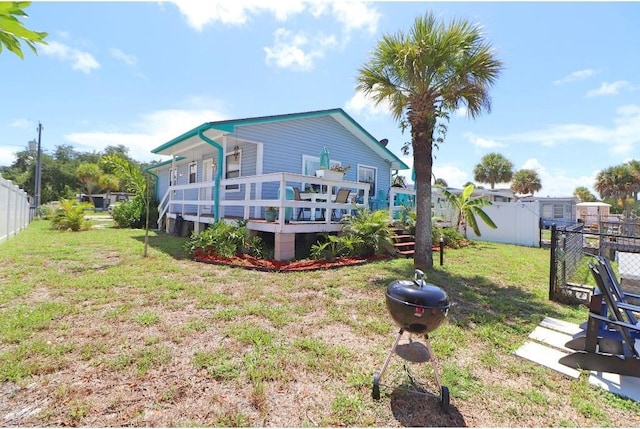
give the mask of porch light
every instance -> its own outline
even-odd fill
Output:
[[[236,143],[233,150],[233,156],[235,161],[237,161],[239,158],[239,147],[237,143]]]

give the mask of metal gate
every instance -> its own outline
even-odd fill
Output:
[[[581,223],[568,227],[551,227],[550,256],[549,299],[553,301],[575,303],[588,303],[594,284],[588,269],[588,263],[593,255],[604,256],[610,260],[624,288],[636,293],[640,285],[640,224],[635,223],[607,222],[601,222],[596,231],[587,228]]]

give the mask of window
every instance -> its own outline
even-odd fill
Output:
[[[360,165],[358,167],[358,182],[370,184],[369,197],[375,198],[376,194],[376,180],[377,172],[376,168]],[[359,190],[358,196],[363,198],[363,192]]]
[[[315,175],[315,170],[319,169],[320,163],[320,158],[306,155],[303,155],[302,160],[303,158],[302,174],[307,175]]]
[[[189,183],[196,183],[197,175],[197,164],[194,162],[189,165]]]
[[[237,178],[240,177],[241,151],[237,156],[233,153],[226,156],[225,169],[225,179]],[[224,188],[227,190],[238,190],[240,189],[239,185],[228,185]]]
[[[553,207],[553,218],[557,219],[561,219],[564,218],[564,205],[562,204],[554,204]]]
[[[170,168],[169,171],[169,186],[173,186],[177,184],[177,168]]]

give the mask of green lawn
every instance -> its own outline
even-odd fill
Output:
[[[385,307],[384,292],[390,281],[413,278],[412,260],[401,259],[333,270],[290,273],[269,273],[197,263],[187,259],[181,247],[186,240],[151,231],[147,258],[143,257],[145,231],[108,228],[75,233],[52,231],[47,221],[36,221],[16,237],[0,244],[0,425],[5,426],[392,426],[455,426],[640,427],[639,405],[587,385],[584,379],[572,380],[512,355],[535,327],[546,316],[578,323],[586,320],[586,309],[548,302],[549,250],[480,242],[464,249],[445,251],[445,264],[427,273],[427,280],[447,290],[452,304],[447,322],[431,335],[443,380],[451,392],[451,410],[447,415],[440,412],[436,400],[399,390],[401,359],[393,358],[380,401],[371,400],[372,373],[379,371],[397,331]],[[417,363],[412,370],[430,392],[434,389],[431,365]]]

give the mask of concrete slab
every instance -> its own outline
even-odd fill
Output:
[[[567,342],[573,339],[573,336],[564,333],[538,326],[534,330],[528,337],[532,339],[539,343],[550,345],[559,350],[568,353],[570,353],[574,351],[564,346]]]
[[[516,355],[556,371],[572,378],[578,378],[579,371],[559,363],[560,359],[572,352],[563,345],[577,334],[583,331],[580,326],[552,318],[545,318],[528,337],[533,341],[528,341],[515,351]],[[614,394],[640,402],[640,377],[623,376],[615,374],[591,371],[589,378],[589,383],[604,389]]]

